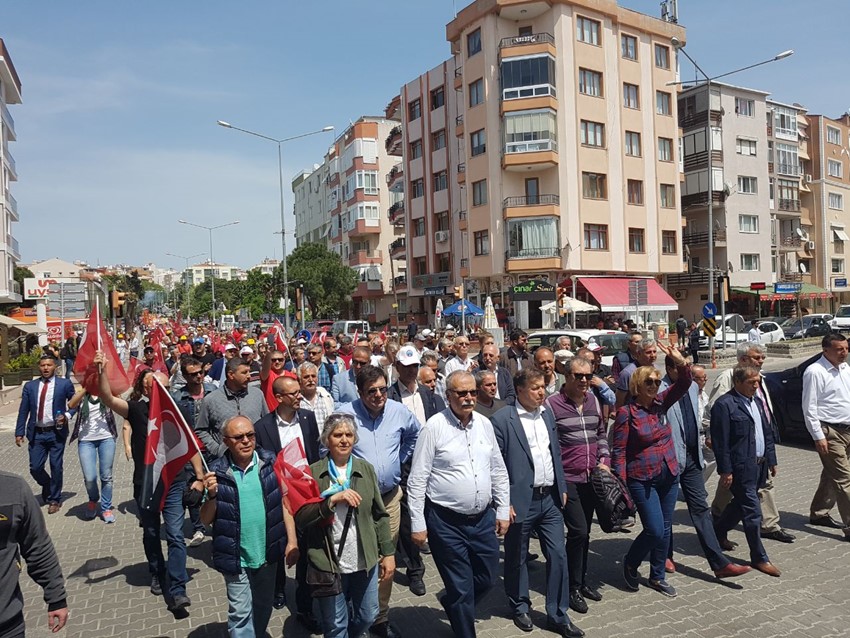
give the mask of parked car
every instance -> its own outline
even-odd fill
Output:
[[[794,367],[781,371],[765,373],[766,388],[770,394],[774,413],[782,439],[811,442],[811,437],[806,427],[803,415],[802,398],[803,374],[807,367],[818,360],[823,355],[819,353]]]
[[[784,331],[777,322],[769,320],[761,320],[757,328],[760,333],[761,343],[763,344],[772,343],[785,340],[785,335]]]
[[[746,320],[739,314],[733,313],[726,315],[724,326],[721,315],[716,315],[715,320],[717,325],[715,339],[715,347],[725,347],[723,346],[735,347],[738,343],[748,341],[748,332],[751,326],[750,322]],[[703,323],[701,320],[697,328],[700,332],[699,350],[707,350],[709,347],[709,339],[703,330]]]
[[[850,305],[842,305],[837,311],[834,317],[830,322],[832,329],[841,332],[850,331]]]
[[[604,348],[603,352],[602,363],[608,366],[612,364],[614,356],[619,353],[627,351],[628,339],[628,334],[619,331],[590,329],[585,330],[575,329],[565,330],[547,330],[532,332],[528,337],[528,350],[532,353],[538,348],[543,346],[553,348],[558,338],[562,336],[569,336],[572,341],[572,348],[574,352],[588,343],[591,338]]]
[[[824,336],[833,329],[829,322],[832,318],[832,315],[825,314],[803,315],[802,320],[798,318],[789,319],[781,325],[786,339],[795,339]]]

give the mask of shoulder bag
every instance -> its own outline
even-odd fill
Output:
[[[312,562],[308,562],[306,573],[306,582],[310,589],[312,597],[317,598],[336,596],[342,592],[341,576],[338,557],[342,552],[355,508],[349,506],[347,515],[344,524],[338,548],[336,552],[331,544],[327,543],[332,566],[337,569],[330,572],[319,569]]]

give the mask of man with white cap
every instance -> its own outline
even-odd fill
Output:
[[[425,337],[423,333],[416,333],[412,339],[413,346],[421,356],[425,349]]]
[[[260,387],[261,383],[260,376],[262,368],[261,364],[255,359],[255,352],[251,346],[245,345],[240,349],[239,353],[242,358],[249,367],[250,371],[250,380],[249,385],[252,387]]]
[[[422,330],[422,334],[424,338],[425,342],[425,348],[429,349],[433,349],[436,347],[435,340],[436,334],[431,330],[427,328]]]

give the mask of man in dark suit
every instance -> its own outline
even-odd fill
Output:
[[[488,344],[483,347],[480,355],[482,362],[482,370],[488,370],[496,375],[497,385],[497,398],[502,400],[509,405],[514,405],[516,399],[513,379],[509,370],[499,363],[499,351],[495,344]]]
[[[537,531],[547,563],[546,609],[549,629],[568,637],[584,636],[584,632],[572,624],[568,616],[569,598],[568,573],[562,508],[566,502],[567,490],[554,418],[543,406],[546,395],[543,373],[528,365],[514,376],[517,404],[503,408],[490,419],[505,462],[510,481],[511,525],[505,538],[504,580],[506,593],[512,607],[514,623],[521,630],[531,632],[534,626],[531,620],[527,560],[529,541],[532,532]]]
[[[73,383],[56,375],[56,359],[51,355],[43,355],[39,360],[40,378],[27,382],[23,389],[15,433],[16,446],[20,447],[25,437],[28,443],[31,476],[40,485],[43,502],[48,505],[48,514],[56,513],[61,507],[63,479],[63,464],[65,445],[68,435],[68,423],[73,411],[68,410],[67,403],[75,394]],[[49,457],[51,474],[45,472],[45,465]]]
[[[302,449],[307,465],[320,460],[319,433],[315,415],[312,411],[300,409],[301,396],[300,385],[297,379],[281,375],[272,383],[272,390],[279,404],[275,411],[265,415],[254,424],[257,446],[277,455],[282,449],[293,450]],[[298,553],[296,532],[292,516],[285,510],[284,521],[287,531],[286,560],[278,561],[275,587],[274,606],[277,610],[286,606],[285,588],[286,568],[296,564],[296,620],[313,633],[320,633],[318,623],[312,612],[313,601],[306,582],[307,552],[302,550],[296,562],[290,559]],[[287,461],[294,465],[298,459],[287,455]]]
[[[728,549],[730,544],[726,537],[729,531],[742,521],[750,551],[752,567],[770,576],[779,577],[781,572],[769,560],[761,540],[760,532],[762,515],[757,490],[766,483],[768,471],[775,477],[777,464],[772,427],[756,395],[761,379],[759,369],[753,366],[738,365],[732,373],[733,389],[718,399],[711,410],[711,438],[721,485],[730,489],[734,497],[715,524],[716,534],[722,548]]]

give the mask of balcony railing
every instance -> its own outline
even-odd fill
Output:
[[[393,154],[392,150],[399,150],[396,148],[400,145],[402,138],[402,128],[400,124],[391,130],[385,142],[385,147],[388,153]]]
[[[776,166],[776,172],[779,174],[794,176],[800,176],[800,170],[799,165],[793,164],[777,163]]]
[[[468,268],[469,266],[469,259],[467,258],[461,258],[460,263],[460,267],[463,268]]]
[[[396,289],[403,288],[407,287],[407,275],[399,275],[394,278],[393,281],[394,286]]]
[[[399,221],[403,221],[405,208],[404,200],[401,200],[391,205],[388,211],[388,218],[391,223],[395,223]]]
[[[555,44],[554,36],[545,32],[520,36],[508,37],[503,38],[500,42],[500,49],[508,47],[524,46],[542,43]]]
[[[15,131],[15,124],[14,120],[5,103],[0,102],[0,107],[2,107],[2,117],[4,121],[6,121],[7,125],[11,130],[14,137]]]
[[[797,236],[787,236],[782,238],[781,239],[781,247],[786,249],[795,250],[802,248],[802,240]]]
[[[457,126],[461,126],[463,124],[464,120],[464,116],[462,114],[457,116],[456,115],[455,121],[456,119],[456,124]]]
[[[457,172],[460,173],[465,173],[466,171],[466,167],[465,163],[459,163],[457,166]]]
[[[548,96],[556,97],[556,92],[555,85],[548,84],[543,84],[520,87],[503,88],[502,95],[503,101],[533,97]]]
[[[390,170],[386,177],[386,181],[388,185],[392,184],[395,179],[403,174],[403,167],[401,163],[398,163]]]
[[[505,252],[505,259],[520,259],[543,258],[559,257],[561,253],[561,247],[549,247],[527,248],[522,249],[511,247]]]
[[[459,220],[466,220],[467,218],[467,211],[465,210],[460,210],[462,211],[458,211],[457,215]]]
[[[406,249],[406,238],[400,237],[395,240],[390,244],[389,249],[391,254],[395,252],[400,249]]]
[[[683,234],[683,244],[692,245],[696,245],[707,244],[709,239],[707,230],[702,232],[689,233]],[[726,229],[719,229],[714,231],[712,240],[716,243],[719,242],[726,242],[727,238]]]
[[[17,175],[16,164],[14,157],[13,157],[6,148],[4,151],[4,157],[7,161],[12,171]]]
[[[18,216],[18,211],[17,202],[13,195],[7,190],[5,194],[7,207],[13,212],[16,217]]]
[[[798,272],[786,272],[781,275],[781,280],[787,282],[798,282],[802,281],[802,274]]]
[[[779,199],[779,209],[787,211],[799,211],[801,204],[799,199]]]
[[[674,286],[685,286],[708,285],[708,273],[703,271],[703,272],[684,273],[678,274],[672,274],[667,276],[667,284],[668,288]]]
[[[555,194],[542,194],[544,195],[530,196],[518,196],[505,198],[503,202],[503,209],[506,208],[526,206],[551,205],[559,205],[559,195]]]
[[[21,284],[17,281],[12,281],[12,291],[16,294],[21,294]]]
[[[459,66],[455,68],[454,72],[454,76],[457,77],[462,77],[462,66]]]
[[[15,259],[20,259],[19,244],[18,240],[14,238],[11,234],[7,234],[6,238],[6,242],[10,252]]]
[[[533,152],[548,151],[557,151],[557,142],[553,139],[537,140],[505,143],[505,154]]]

